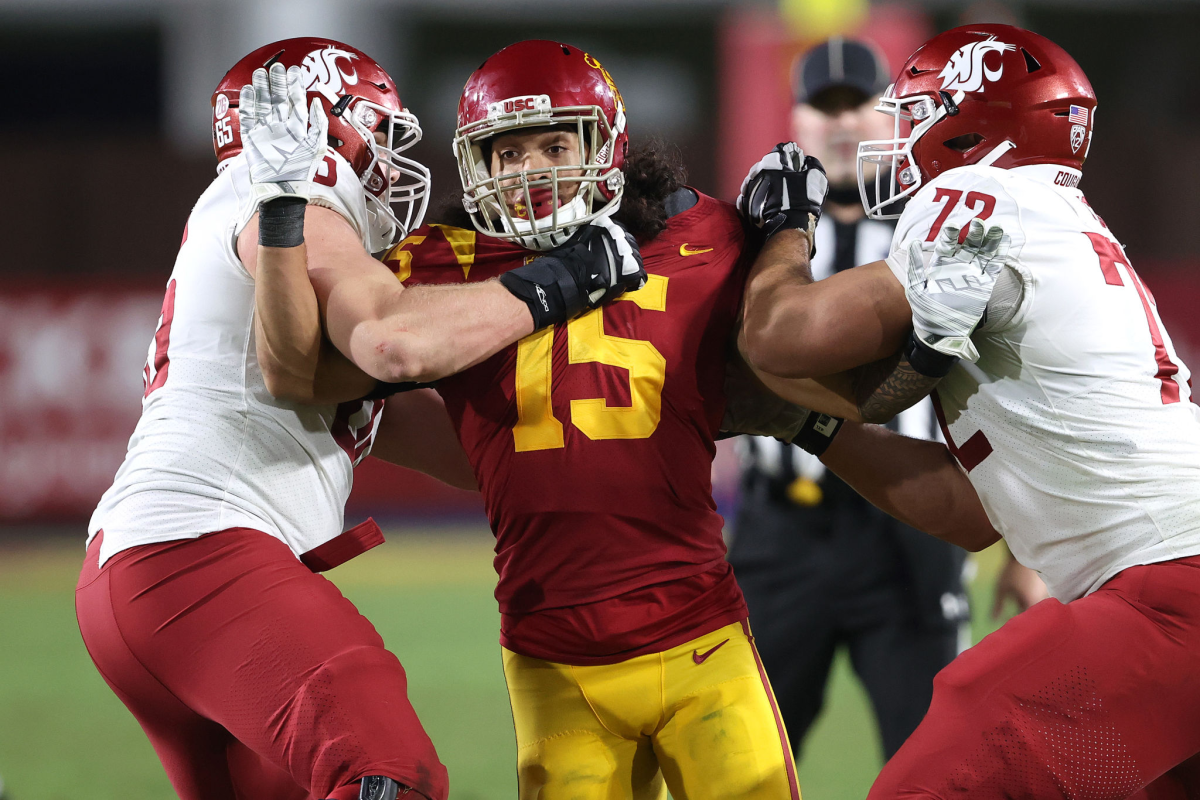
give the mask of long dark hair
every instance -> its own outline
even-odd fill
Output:
[[[654,238],[664,229],[667,219],[665,204],[666,198],[686,184],[687,172],[678,149],[656,137],[652,137],[631,146],[622,167],[626,182],[620,209],[613,217],[641,243]],[[462,205],[462,191],[457,189],[446,194],[430,217],[443,224],[470,229],[474,226]]]

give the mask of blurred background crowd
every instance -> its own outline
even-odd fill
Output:
[[[794,60],[830,35],[857,35],[876,44],[894,70],[928,35],[963,22],[1002,21],[1028,26],[1058,42],[1082,64],[1099,96],[1099,121],[1082,188],[1119,238],[1154,292],[1181,353],[1200,350],[1200,316],[1190,310],[1198,286],[1193,263],[1200,252],[1189,234],[1200,213],[1200,81],[1200,3],[1164,0],[904,1],[830,0],[525,0],[0,0],[0,74],[6,75],[10,100],[0,106],[0,137],[6,156],[0,227],[0,524],[72,523],[86,516],[114,473],[137,415],[141,367],[189,208],[214,175],[209,122],[211,91],[231,63],[273,38],[316,33],[356,44],[390,69],[426,134],[412,154],[432,168],[436,199],[457,189],[451,147],[457,97],[467,75],[489,53],[520,38],[554,37],[599,54],[627,99],[632,137],[659,136],[680,148],[697,189],[731,200],[746,169],[775,143],[791,137]],[[395,484],[371,465],[360,473],[351,512],[400,515],[474,512],[477,501],[418,479]],[[725,456],[715,478],[723,503],[734,499],[737,470]]]
[[[965,23],[1000,22],[1031,28],[1063,46],[1089,74],[1099,100],[1099,121],[1080,187],[1117,236],[1153,293],[1180,355],[1194,367],[1200,360],[1200,246],[1190,237],[1200,213],[1200,1],[1186,0],[572,0],[0,0],[0,73],[7,75],[8,101],[0,105],[4,181],[0,207],[0,652],[23,635],[16,622],[30,586],[41,586],[6,545],[52,539],[78,546],[63,563],[81,556],[85,520],[112,479],[140,410],[141,373],[188,212],[214,175],[210,120],[212,89],[235,60],[269,40],[317,34],[356,45],[388,68],[424,129],[424,140],[409,153],[432,169],[435,208],[460,191],[450,144],[461,84],[485,56],[519,39],[550,38],[574,44],[601,59],[626,98],[632,139],[655,136],[679,148],[696,189],[732,201],[746,170],[777,142],[796,138],[835,169],[838,149],[852,153],[859,138],[891,135],[874,125],[873,98],[913,50],[937,31]],[[731,527],[732,559],[747,596],[796,746],[821,709],[834,650],[846,646],[882,728],[880,755],[893,752],[922,714],[927,698],[904,681],[926,686],[930,674],[987,628],[970,628],[961,554],[928,549],[927,536],[893,529],[812,462],[771,442],[723,442],[713,471],[714,491]],[[369,459],[357,472],[347,519],[375,515],[401,535],[455,523],[477,531],[484,523],[479,497]],[[854,196],[841,194],[827,215],[821,276],[881,256],[862,257],[874,233],[861,225]],[[21,680],[12,660],[0,659],[0,774],[10,770],[24,730],[13,715],[42,708],[3,687]],[[404,551],[427,569],[416,581],[455,580],[456,554]],[[487,574],[472,566],[469,578],[483,588],[480,651],[495,659]],[[454,674],[442,672],[440,688],[429,688],[434,739],[454,689]],[[463,711],[465,732],[490,714],[505,728],[503,689],[486,683],[491,711]],[[897,579],[891,567],[904,560],[933,570],[925,577]],[[908,664],[895,627],[919,628],[909,642],[924,640]],[[467,749],[480,783],[489,786],[489,757]],[[70,657],[87,666],[68,617],[62,615]],[[412,671],[415,702],[424,715],[420,650]],[[908,435],[938,436],[926,419],[900,425]],[[448,615],[464,597],[457,588],[438,601]],[[376,586],[361,568],[349,585]],[[486,682],[499,680],[495,660],[488,660]],[[859,555],[883,553],[872,567]]]

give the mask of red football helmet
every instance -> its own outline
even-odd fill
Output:
[[[546,250],[565,242],[575,230],[618,206],[625,182],[621,169],[628,147],[624,101],[610,74],[594,57],[572,46],[552,41],[528,40],[506,47],[488,59],[469,77],[460,99],[454,147],[464,192],[463,204],[480,233],[515,241],[529,249]],[[562,125],[573,126],[580,144],[578,166],[532,169],[501,176],[490,175],[490,137],[519,129]],[[525,198],[513,210],[506,202],[503,195],[519,189]],[[570,202],[559,203],[565,188],[573,184],[576,191]]]
[[[308,100],[320,99],[328,119],[329,146],[348,162],[362,181],[370,225],[371,250],[378,252],[420,225],[428,202],[430,175],[422,164],[398,155],[420,140],[422,132],[416,117],[403,107],[394,81],[374,60],[357,49],[337,41],[308,37],[284,40],[261,47],[239,61],[220,82],[212,97],[214,149],[221,169],[225,161],[242,152],[239,115],[229,111],[237,108],[242,85],[249,84],[254,70],[280,61],[285,67],[300,66],[308,91]],[[386,133],[386,144],[377,143],[374,133]],[[403,206],[399,217],[391,206]]]
[[[1075,171],[1076,180],[1090,146],[1096,103],[1095,93],[1081,68],[1063,49],[1038,34],[1009,25],[985,24],[955,28],[930,39],[910,57],[875,109],[895,117],[894,139],[861,142],[859,147],[858,174],[860,189],[869,217],[880,219],[898,216],[883,212],[887,206],[916,192],[922,183],[949,169],[970,164],[982,164],[1005,168],[1035,164],[1052,164]],[[876,164],[874,204],[868,197],[866,164]],[[901,122],[909,122],[909,136],[901,136]]]

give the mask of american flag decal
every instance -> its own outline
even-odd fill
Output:
[[[1068,118],[1071,123],[1083,125],[1087,125],[1088,119],[1088,110],[1084,107],[1071,104]]]

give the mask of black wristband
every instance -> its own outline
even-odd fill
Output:
[[[958,357],[947,355],[933,349],[920,340],[915,331],[911,333],[905,346],[903,355],[913,370],[927,377],[938,378],[944,377],[958,361]]]
[[[399,393],[432,387],[433,383],[423,383],[414,381],[390,383],[382,381],[377,381],[374,388],[366,395],[359,400],[375,400],[384,399]]]
[[[532,316],[535,330],[562,323],[575,316],[585,308],[584,298],[570,272],[561,258],[542,256],[527,264],[500,275],[500,283],[512,294],[526,303]]]
[[[281,197],[263,203],[259,210],[259,245],[265,247],[288,248],[296,247],[304,243],[304,221],[306,202],[302,197]]]
[[[843,419],[811,411],[798,432],[792,439],[791,443],[812,454],[819,457],[824,453],[843,424]]]

